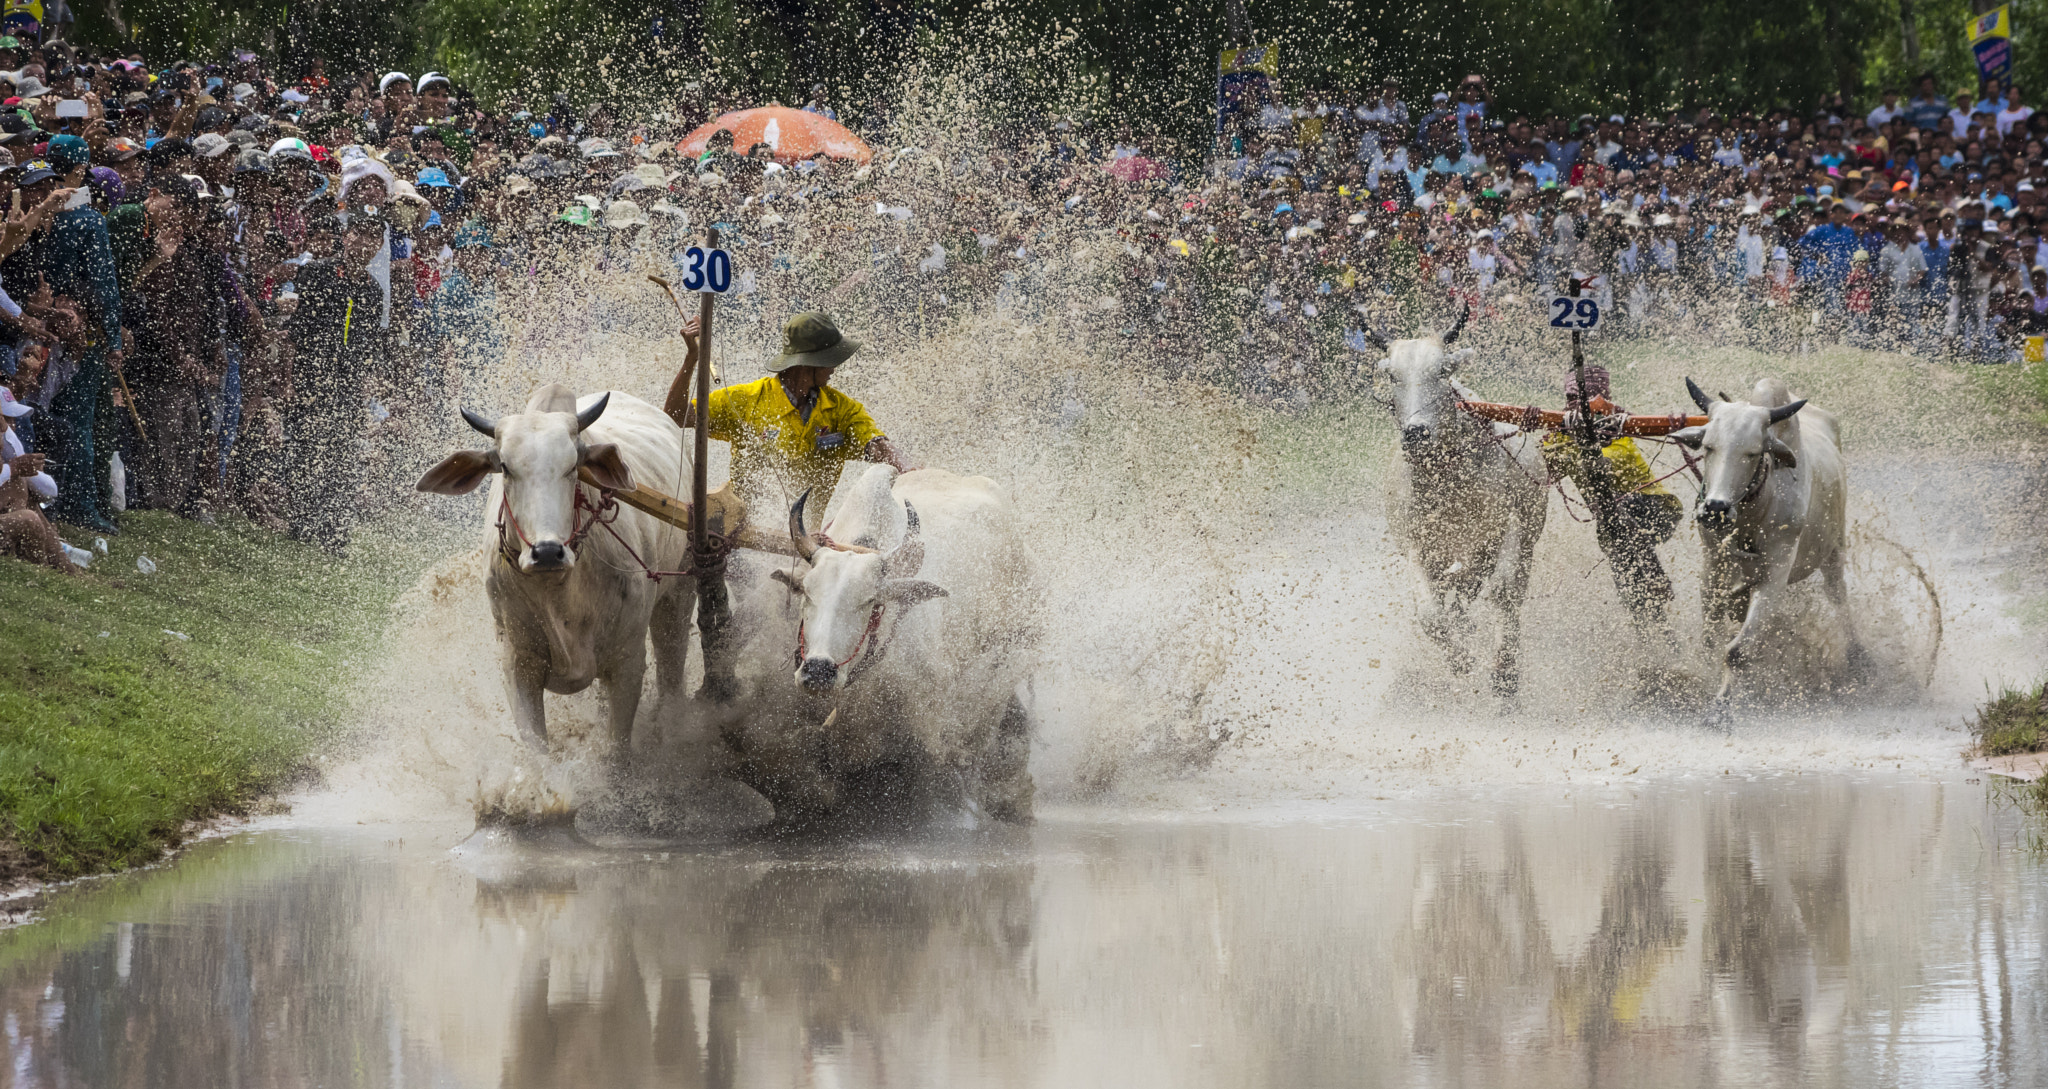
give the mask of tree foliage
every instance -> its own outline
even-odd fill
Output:
[[[324,0],[131,0],[121,8],[148,56],[199,56],[233,45],[292,60],[319,53],[337,70],[445,70],[486,96],[541,100],[559,90],[581,99],[668,101],[688,81],[736,101],[802,101],[812,82],[826,82],[842,103],[895,97],[914,82],[949,81],[984,98],[992,110],[1088,111],[1189,132],[1207,124],[1216,56],[1232,34],[1224,0],[562,0],[396,0],[373,6]],[[1488,74],[1502,109],[1530,113],[1809,106],[1835,90],[1863,99],[1932,68],[1946,92],[1973,80],[1962,28],[1971,0],[1914,3],[1922,49],[1917,67],[1904,56],[1899,0],[1707,0],[1679,6],[1652,0],[1290,0],[1286,3],[1248,1],[1244,15],[1251,38],[1280,46],[1283,86],[1347,92],[1399,77],[1412,98],[1450,86],[1469,71]],[[2017,77],[2034,87],[2048,65],[2026,51],[2026,28],[2048,17],[2048,0],[2019,0],[2015,8]],[[106,46],[122,39],[106,8],[82,12],[81,36]]]

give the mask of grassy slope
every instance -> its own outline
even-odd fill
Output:
[[[392,599],[411,579],[389,547],[359,547],[347,563],[243,525],[210,527],[140,512],[123,518],[124,532],[85,576],[72,578],[0,559],[0,882],[23,875],[62,877],[129,866],[154,859],[188,821],[238,809],[263,791],[300,773],[314,749],[341,729],[347,716],[335,713],[355,658],[371,647]],[[157,562],[157,574],[142,576],[135,565],[142,554]]]

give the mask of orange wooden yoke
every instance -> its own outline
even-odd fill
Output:
[[[1515,425],[1525,430],[1560,430],[1564,427],[1565,413],[1533,407],[1474,401],[1461,401],[1459,407],[1480,418]],[[1634,436],[1664,436],[1690,426],[1704,426],[1709,418],[1704,415],[1674,415],[1626,415],[1621,425],[1620,434]],[[1596,396],[1591,400],[1591,407],[1596,415],[1611,415],[1621,412],[1621,408],[1604,397]]]

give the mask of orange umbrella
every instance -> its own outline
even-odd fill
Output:
[[[770,106],[727,113],[693,131],[678,144],[679,153],[693,157],[703,154],[713,133],[723,130],[732,133],[734,152],[743,155],[756,144],[768,143],[775,159],[789,165],[819,154],[866,164],[872,157],[872,149],[850,131],[822,115],[780,106]]]

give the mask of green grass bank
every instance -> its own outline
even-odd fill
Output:
[[[307,773],[312,755],[347,729],[353,682],[377,644],[393,601],[426,561],[426,551],[370,532],[346,562],[239,522],[209,527],[153,512],[125,515],[121,533],[83,576],[72,577],[0,559],[0,887],[28,878],[62,878],[125,868],[157,859],[191,821],[244,811],[255,799]],[[144,555],[157,567],[152,575],[137,570]]]

